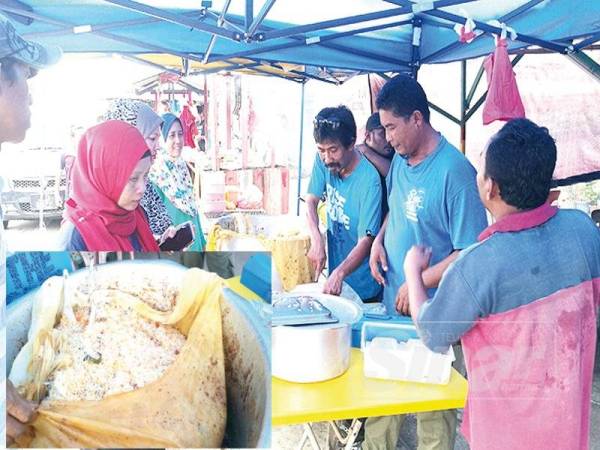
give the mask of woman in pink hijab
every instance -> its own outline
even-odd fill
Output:
[[[150,152],[144,139],[138,130],[133,126],[121,121],[111,120],[88,129],[80,140],[77,157],[72,175],[72,195],[66,203],[67,250],[90,251],[159,251],[158,247],[150,229],[146,216],[139,204],[145,190],[146,180],[151,164]]]

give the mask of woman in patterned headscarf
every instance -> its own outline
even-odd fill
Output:
[[[111,102],[107,111],[104,116],[104,120],[120,120],[128,123],[136,127],[141,132],[151,152],[153,163],[156,157],[160,142],[161,126],[164,120],[157,114],[143,101],[134,99],[118,99]],[[146,214],[154,237],[158,241],[165,235],[171,235],[173,222],[161,198],[154,188],[152,183],[149,180],[146,185],[146,191],[140,203]]]
[[[183,130],[180,120],[171,113],[163,115],[162,135],[167,145],[159,150],[156,161],[152,168],[149,178],[153,182],[173,221],[176,226],[189,221],[194,225],[195,240],[187,249],[193,251],[203,251],[206,242],[203,233],[193,191],[193,186],[186,162],[182,159],[181,155],[183,144]]]

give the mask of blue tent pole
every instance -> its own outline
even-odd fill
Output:
[[[421,19],[417,18],[413,20],[413,30],[412,45],[411,64],[412,76],[416,81],[418,74],[420,63],[420,47],[421,41],[422,23]]]
[[[266,0],[258,14],[250,25],[247,32],[247,39],[251,39],[253,35],[260,25],[265,18],[268,13],[273,6],[276,0]]]
[[[202,58],[197,57],[187,53],[179,52],[159,46],[153,45],[133,39],[124,37],[101,31],[95,31],[92,29],[89,33],[103,37],[114,41],[123,43],[159,53],[164,53],[190,59],[195,61],[202,62]],[[11,12],[59,27],[73,29],[77,24],[56,20],[46,16],[17,8],[0,5],[0,10],[7,12]]]
[[[300,212],[301,186],[302,176],[302,169],[303,147],[303,137],[304,119],[305,97],[305,82],[303,82],[301,89],[301,99],[300,122],[300,135],[298,169],[297,197],[296,215],[299,216]]]
[[[529,2],[514,10],[498,19],[502,23],[504,23],[514,19],[520,15],[525,13],[535,6],[545,0],[530,0]],[[437,57],[445,54],[465,44],[457,41],[431,54],[424,58],[423,62],[426,63],[433,59]],[[487,35],[483,34],[480,34],[482,35],[476,36],[474,40],[478,40],[482,37]]]
[[[600,65],[590,57],[582,51],[570,53],[565,55],[574,62],[581,68],[589,74],[593,76],[597,81],[600,81]]]
[[[249,28],[253,21],[254,8],[253,4],[253,0],[246,0],[245,3],[245,31],[248,32]]]
[[[467,102],[466,98],[467,70],[467,63],[464,59],[460,61],[461,65],[461,86],[460,93],[461,97],[460,101],[461,101],[460,109],[461,113],[460,120],[460,150],[464,155],[466,152],[466,114]]]
[[[120,54],[121,57],[130,61],[149,66],[159,69],[162,71],[170,73],[181,76],[181,72],[153,62],[145,60],[134,55]]]
[[[198,20],[192,19],[180,14],[172,13],[166,10],[154,7],[131,0],[104,0],[107,2],[120,7],[169,22],[186,27],[215,34],[234,41],[240,41],[242,37],[240,33],[227,30],[219,27],[204,23]]]
[[[387,10],[347,17],[320,22],[280,29],[274,29],[260,34],[261,40],[265,40],[302,35],[309,32],[325,30],[330,27],[338,27],[376,20],[411,13],[412,11],[408,6]]]
[[[217,39],[217,35],[212,34],[208,45],[203,57],[203,64],[207,63],[209,56],[215,44]],[[231,0],[226,0],[226,1],[220,14],[217,19],[217,26],[222,27],[224,23],[224,18],[231,4]]]
[[[594,34],[588,38],[580,42],[576,45],[574,46],[575,50],[579,51],[592,44],[600,40],[600,32]]]

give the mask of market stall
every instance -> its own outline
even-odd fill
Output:
[[[0,5],[0,9],[21,18],[20,30],[30,37],[61,45],[67,51],[121,52],[142,59],[149,53],[174,55],[182,61],[177,67],[181,73],[189,73],[190,61],[203,65],[207,72],[246,70],[278,76],[301,83],[303,116],[305,81],[312,79],[341,84],[347,76],[376,72],[384,77],[397,72],[411,73],[415,78],[421,65],[462,61],[460,118],[435,106],[431,106],[461,127],[463,150],[466,143],[466,122],[485,100],[487,93],[473,103],[476,87],[483,74],[483,69],[477,74],[475,86],[467,93],[466,60],[487,55],[494,51],[493,36],[502,34],[508,26],[516,31],[506,50],[512,55],[541,50],[563,54],[598,78],[598,64],[583,52],[599,40],[600,4],[592,0],[580,1],[575,8],[569,0],[513,0],[505,2],[442,0],[431,2],[413,2],[406,0],[358,2],[353,6],[338,1],[336,14],[331,17],[319,17],[301,24],[294,23],[294,15],[287,21],[265,20],[272,7],[283,2],[266,1],[257,15],[252,7],[253,1],[246,1],[245,15],[228,14],[229,1],[220,13],[207,9],[162,9],[129,0],[109,0],[86,2],[68,2],[69,7],[76,3],[80,8],[65,7],[52,2],[24,2],[22,7]],[[353,349],[348,370],[341,377],[313,385],[284,382],[273,379],[274,423],[279,424],[442,409],[462,406],[466,391],[466,382],[453,371],[447,387],[414,385],[397,381],[373,381],[365,377],[360,353]],[[256,181],[255,174],[236,172],[213,181],[212,186],[234,186],[227,197],[219,198],[218,189],[204,189],[218,202],[237,201],[236,192]],[[600,161],[590,161],[581,164],[564,178],[564,183],[600,178]],[[261,232],[246,233],[235,228],[233,238],[257,239]],[[463,39],[461,28],[472,22],[474,36]],[[213,231],[215,247],[223,245],[221,227]],[[268,176],[286,185],[284,175],[275,173]],[[300,138],[298,173],[302,172],[302,142]],[[309,14],[322,9],[304,7]],[[288,402],[291,397],[295,401],[289,406],[277,402]],[[299,237],[299,246],[306,242],[306,237]],[[260,239],[256,245],[269,249]],[[229,145],[231,136],[226,134],[224,141]],[[298,197],[302,193],[298,176]],[[225,127],[225,133],[231,133],[231,127]],[[517,64],[520,55],[510,62]],[[97,19],[90,25],[90,16]],[[297,65],[290,68],[281,63]]]

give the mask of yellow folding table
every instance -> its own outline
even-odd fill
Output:
[[[453,368],[450,381],[447,385],[437,385],[366,378],[363,373],[363,356],[360,350],[352,348],[350,368],[342,376],[323,382],[302,384],[288,382],[272,377],[272,424],[276,426],[298,424],[304,424],[305,429],[299,449],[308,439],[314,448],[319,448],[310,422],[329,421],[347,419],[390,415],[460,408],[464,407],[467,391],[467,381]],[[355,421],[352,425],[348,436],[344,437],[336,433],[341,441],[350,447],[361,426],[360,421]]]

